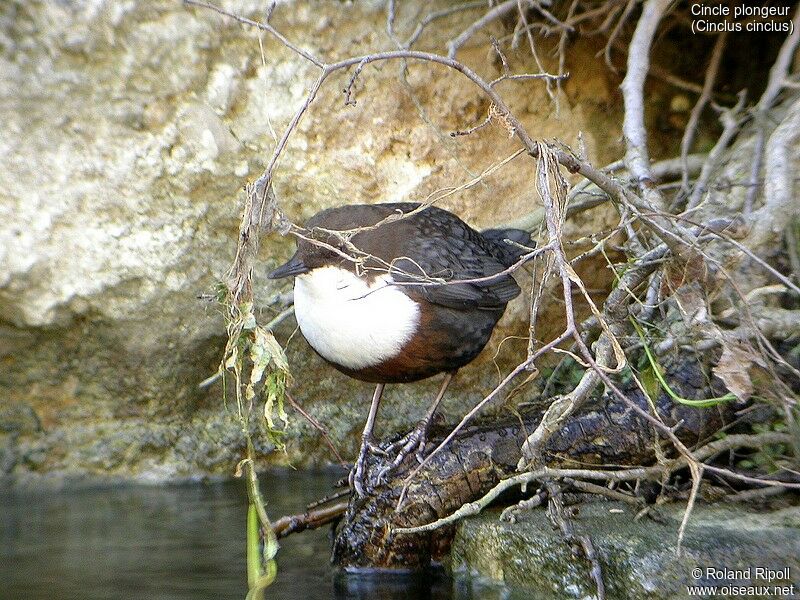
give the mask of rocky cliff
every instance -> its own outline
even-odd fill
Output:
[[[224,402],[220,384],[201,390],[197,384],[214,372],[224,346],[224,327],[218,306],[202,297],[211,294],[233,259],[243,186],[262,171],[277,140],[316,77],[316,68],[268,36],[208,11],[165,0],[13,2],[0,6],[0,283],[0,472],[22,480],[41,474],[73,476],[92,475],[160,481],[230,473],[241,456],[242,442],[233,412]],[[436,191],[468,182],[518,149],[502,127],[492,125],[470,136],[451,138],[448,133],[481,123],[489,104],[454,73],[428,65],[411,65],[404,76],[399,62],[367,67],[355,86],[357,105],[346,106],[342,95],[349,73],[327,83],[292,138],[275,175],[276,192],[288,217],[300,222],[321,208],[344,203],[421,200]],[[501,93],[533,134],[584,147],[599,165],[620,156],[618,91],[590,43],[580,42],[571,50],[567,68],[572,73],[555,105],[541,81],[503,82]],[[294,42],[332,60],[391,47],[383,2],[280,3],[270,21]],[[314,356],[300,335],[288,343],[296,400],[325,426],[346,457],[353,454],[371,390],[332,371]],[[480,228],[519,219],[537,207],[530,162],[523,155],[471,188],[446,198],[441,204]],[[501,371],[524,356],[525,340],[499,342],[513,333],[525,334],[525,299],[511,306],[492,343],[477,363],[460,373],[444,412],[456,416],[494,386]],[[379,422],[383,432],[409,427],[421,415],[439,381],[391,388]],[[333,459],[317,432],[293,412],[287,454],[273,454],[265,441],[260,449],[266,461],[313,466]],[[265,239],[255,284],[263,322],[285,307],[286,283],[267,281],[262,275],[291,253],[291,239]],[[477,17],[469,11],[427,27],[417,47],[443,53],[447,42]],[[490,79],[501,72],[483,33],[460,52],[458,57]],[[264,18],[264,2],[230,1],[225,8],[254,19]],[[403,23],[415,23],[432,9],[430,2],[403,3]],[[514,71],[536,70],[523,47],[508,56]],[[610,222],[610,213],[594,213],[573,225],[595,230]],[[288,318],[276,332],[284,343],[296,325]],[[488,30],[499,36],[509,34],[498,24]]]

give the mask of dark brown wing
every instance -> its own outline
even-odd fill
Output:
[[[373,253],[391,265],[390,272],[396,281],[406,283],[430,279],[441,279],[444,283],[409,286],[408,292],[419,295],[429,302],[455,309],[501,309],[521,292],[513,277],[507,274],[500,275],[506,268],[498,258],[501,254],[493,241],[485,238],[453,214],[435,207],[431,207],[411,217],[383,225],[372,231],[359,234],[351,240],[358,247],[361,240],[368,240],[369,246],[381,250]],[[406,212],[418,206],[410,203],[374,205],[390,213],[399,210]]]

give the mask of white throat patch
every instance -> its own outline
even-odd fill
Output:
[[[413,335],[420,318],[419,306],[397,287],[390,284],[394,281],[388,273],[377,278],[371,284],[346,269],[331,266],[319,268],[295,277],[294,300],[296,318],[303,335],[314,349],[327,360],[350,369],[358,369],[376,365],[397,355]]]

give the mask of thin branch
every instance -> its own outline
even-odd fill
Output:
[[[691,112],[681,143],[681,159],[685,164],[681,183],[684,190],[688,190],[688,172],[687,157],[695,137],[696,129],[703,111],[712,97],[713,91],[727,39],[727,30],[717,37],[706,72],[702,92]]]
[[[517,6],[517,0],[507,0],[493,8],[486,13],[455,38],[447,43],[448,54],[448,58],[454,59],[458,50],[476,33],[492,22],[511,12]]]
[[[596,585],[598,600],[606,600],[605,587],[600,562],[590,537],[586,534],[581,535],[576,533],[562,500],[560,486],[552,481],[546,481],[545,486],[548,492],[549,500],[547,512],[552,524],[559,528],[565,541],[571,545],[579,545],[586,559],[591,566],[590,574]]]
[[[322,435],[324,440],[335,456],[340,465],[345,466],[347,463],[342,457],[331,440],[327,431],[316,419],[307,412],[297,403],[289,392],[285,392],[285,397],[294,408]]]
[[[621,86],[623,95],[624,106],[623,134],[626,145],[625,163],[631,175],[637,180],[644,199],[659,210],[663,209],[663,200],[657,190],[652,185],[652,177],[647,146],[647,135],[644,120],[644,84],[649,68],[649,58],[652,41],[657,27],[672,0],[647,0],[629,46],[626,75]]]
[[[277,30],[268,23],[262,23],[240,16],[209,3],[202,0],[183,0],[185,4],[195,6],[212,10],[222,15],[233,19],[243,24],[251,26],[269,32],[285,46],[320,68],[324,68],[324,63],[319,59],[309,52],[297,46],[291,42]],[[270,16],[272,11],[270,9]]]
[[[692,478],[692,485],[687,505],[681,523],[679,527],[677,543],[677,553],[680,554],[685,534],[695,503],[700,487],[702,481],[703,471],[703,467],[690,461],[689,466]]]
[[[538,73],[534,74],[517,74],[515,75],[505,74],[491,81],[489,85],[493,87],[499,83],[506,81],[521,81],[537,79],[544,79],[550,81],[559,82],[569,78],[570,74],[568,73],[556,74],[558,75],[547,73]]]
[[[620,501],[636,507],[641,508],[644,503],[643,498],[624,493],[618,491],[607,487],[577,479],[565,477],[563,479],[564,483],[578,490],[597,495],[604,496],[612,500]]]
[[[703,195],[707,190],[711,176],[720,164],[723,154],[739,130],[742,122],[741,114],[746,100],[746,93],[743,89],[739,94],[738,103],[732,109],[725,109],[721,111],[720,119],[723,125],[723,131],[715,145],[709,153],[708,157],[703,166],[699,177],[693,189],[687,205],[687,211],[691,211],[699,205]]]
[[[486,0],[478,0],[471,2],[466,2],[462,4],[449,7],[429,13],[423,20],[418,23],[414,31],[403,45],[403,48],[409,49],[418,39],[427,25],[437,20],[458,12],[486,7]]]
[[[638,0],[628,0],[622,13],[610,35],[603,52],[606,65],[616,74],[617,70],[614,66],[611,57],[611,50],[621,31],[628,19],[635,6],[638,4]]]
[[[516,5],[518,14],[529,43],[530,50],[539,71],[544,71],[544,68],[537,51],[532,32],[528,22],[525,9],[523,6],[523,0],[516,0]],[[558,96],[554,95],[549,81],[546,81],[546,90],[550,98],[555,100],[556,110],[557,115],[559,111],[559,107]],[[511,47],[515,47],[513,43]]]
[[[276,520],[272,524],[272,530],[278,539],[284,538],[293,533],[298,533],[308,529],[316,529],[333,522],[340,518],[345,512],[349,503],[345,501],[317,509],[309,510],[304,513],[296,515],[284,516]]]

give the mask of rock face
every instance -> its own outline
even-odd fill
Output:
[[[243,184],[261,173],[279,136],[317,75],[317,69],[269,37],[208,11],[165,0],[62,2],[33,1],[0,6],[0,198],[0,472],[22,479],[32,474],[93,475],[161,480],[230,472],[241,456],[242,442],[234,413],[225,406],[219,385],[200,391],[197,384],[215,371],[225,341],[219,308],[197,296],[211,293],[233,260]],[[300,222],[321,208],[342,203],[419,200],[444,187],[465,183],[518,148],[499,125],[455,141],[446,134],[481,122],[489,106],[459,75],[438,67],[411,65],[405,83],[395,62],[366,68],[355,85],[357,106],[344,106],[341,92],[350,74],[336,76],[325,86],[290,140],[275,176],[276,191],[288,216]],[[579,130],[592,157],[600,164],[618,155],[615,104],[618,92],[593,63],[595,49],[578,45],[573,52],[558,116],[541,82],[504,83],[503,94],[534,135],[576,143]],[[330,60],[391,47],[381,3],[279,4],[271,22],[298,45]],[[296,377],[294,397],[324,425],[344,453],[352,455],[370,390],[337,374],[317,360],[300,336],[293,336],[288,352]],[[523,217],[538,202],[531,184],[531,163],[523,156],[481,183],[440,203],[478,227]],[[458,415],[497,381],[493,357],[503,336],[524,330],[524,300],[509,310],[493,343],[479,362],[461,374],[447,411]],[[380,424],[384,431],[406,428],[421,415],[438,381],[389,391]],[[308,465],[332,460],[318,433],[294,413],[288,455],[270,455],[267,443],[261,446],[266,461]],[[290,253],[290,239],[266,239],[256,285],[264,322],[278,311],[285,285],[267,281],[262,275]],[[443,52],[447,41],[477,17],[467,12],[425,30],[418,47]],[[458,56],[488,78],[497,77],[500,67],[487,58],[485,35]],[[433,8],[427,2],[410,2],[397,15],[402,33]],[[502,369],[523,356],[524,341],[504,343],[496,360]],[[261,19],[264,2],[225,2],[237,14]],[[509,57],[515,71],[530,69],[524,52]],[[282,343],[292,334],[293,321],[277,331]],[[604,227],[602,213],[595,213],[592,230]]]
[[[647,519],[634,521],[634,510],[622,504],[597,502],[583,505],[574,521],[576,533],[590,535],[601,565],[608,598],[635,600],[690,597],[687,586],[715,586],[721,597],[740,597],[749,594],[723,591],[725,586],[769,586],[771,591],[754,595],[772,598],[795,597],[800,587],[800,508],[793,507],[771,512],[749,512],[740,506],[702,506],[695,509],[686,533],[682,556],[676,556],[675,545],[684,507],[675,504],[658,508],[665,521],[659,524]],[[452,568],[458,572],[471,574],[472,586],[479,588],[509,588],[522,597],[552,598],[591,598],[596,593],[586,561],[573,555],[558,531],[554,531],[543,509],[523,513],[514,525],[499,521],[499,513],[491,511],[465,521],[459,526],[452,548]],[[793,584],[793,593],[784,590]],[[494,597],[487,593],[479,597]]]

